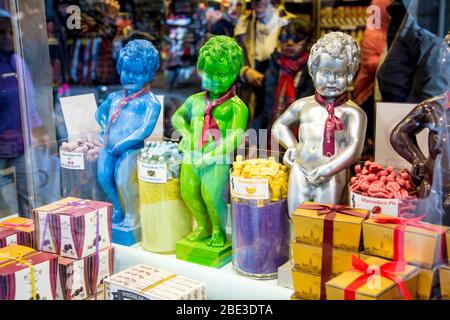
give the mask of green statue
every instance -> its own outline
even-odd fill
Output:
[[[174,127],[182,136],[179,149],[184,153],[180,179],[182,197],[195,218],[198,226],[193,232],[186,236],[187,241],[198,242],[210,238],[206,246],[217,248],[224,247],[226,240],[224,228],[226,223],[227,205],[224,195],[226,187],[229,182],[229,159],[236,149],[244,136],[248,118],[248,108],[236,94],[234,84],[238,76],[243,63],[243,51],[233,38],[225,36],[216,36],[208,40],[200,50],[197,67],[202,78],[202,86],[206,91],[190,96],[185,102],[174,114],[172,118],[172,123]]]

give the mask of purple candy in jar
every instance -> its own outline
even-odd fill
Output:
[[[246,276],[258,278],[276,278],[278,269],[282,265],[289,259],[290,230],[287,204],[287,200],[282,200],[259,207],[255,205],[236,201],[232,198],[233,226],[233,265],[236,271]]]

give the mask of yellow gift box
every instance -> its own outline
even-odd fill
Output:
[[[400,227],[400,224],[390,223],[379,223],[376,219],[382,219],[403,220],[397,218],[387,217],[380,215],[375,218],[367,220],[363,222],[363,229],[364,251],[368,255],[381,257],[389,259],[394,259],[395,255],[395,250],[404,250],[404,260],[412,264],[428,269],[432,269],[442,261],[442,246],[443,244],[442,237],[449,228],[440,226],[423,223],[424,228],[415,226],[406,225],[403,232],[404,236],[403,247],[398,244],[396,249],[394,245],[394,239],[395,229]],[[425,228],[432,228],[437,230],[429,230]],[[400,258],[394,260],[401,260]]]
[[[321,296],[321,276],[319,275],[306,272],[298,270],[294,268],[292,271],[293,284],[295,292],[295,297],[300,300],[320,300]]]
[[[317,274],[321,274],[322,268],[322,247],[313,246],[293,241],[292,242],[293,257],[296,269],[307,272]],[[339,249],[332,249],[331,275],[334,277],[350,269],[352,265],[352,257],[355,253]]]
[[[293,214],[292,219],[294,226],[294,234],[297,242],[318,246],[322,246],[323,242],[323,233],[326,214],[321,214],[316,210],[302,209],[301,206]],[[359,251],[359,249],[361,238],[361,225],[365,218],[344,214],[336,212],[333,221],[333,247],[351,251]],[[352,211],[360,214],[367,215],[369,211],[361,209],[352,209]],[[306,202],[302,205],[315,205],[332,207],[332,205],[325,205],[312,202]]]
[[[387,260],[375,257],[370,257],[364,261],[374,271],[374,275],[367,275],[368,279],[361,281],[364,283],[355,290],[355,300],[398,300],[404,298],[397,286],[395,282],[383,276],[380,270],[384,264],[389,263],[389,261]],[[345,300],[345,289],[347,288],[359,278],[366,274],[358,270],[350,270],[334,278],[326,283],[326,292],[328,300]],[[396,277],[402,279],[410,294],[413,296],[416,291],[417,284],[418,268],[414,266],[406,265],[403,271],[399,271],[394,274]]]
[[[417,284],[416,295],[416,299],[421,300],[430,300],[436,297],[439,289],[439,266],[436,266],[434,269],[418,268]],[[360,254],[360,259],[365,260],[372,257],[364,254]]]
[[[440,285],[441,295],[442,299],[446,300],[450,300],[450,266],[448,265],[442,265],[439,269]]]

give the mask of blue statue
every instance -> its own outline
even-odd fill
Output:
[[[123,228],[131,228],[136,227],[139,221],[138,210],[139,206],[138,199],[137,171],[136,167],[137,157],[144,144],[144,140],[152,134],[160,114],[161,105],[151,90],[150,84],[159,66],[159,55],[152,43],[146,40],[135,40],[128,43],[120,52],[117,68],[124,90],[111,93],[106,100],[98,109],[96,113],[96,119],[102,129],[99,139],[102,145],[98,162],[98,176],[99,182],[111,200],[114,207],[113,218],[113,224],[117,224]]]

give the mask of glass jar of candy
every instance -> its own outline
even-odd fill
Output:
[[[139,197],[140,206],[139,210],[141,219],[142,237],[142,245],[144,250],[161,253],[174,253],[176,242],[180,240],[192,231],[192,216],[181,197],[179,176],[182,158],[182,154],[178,152],[178,144],[168,141],[162,142],[147,142],[142,150],[138,160]]]
[[[261,159],[243,161],[239,159],[233,165],[230,182],[232,215],[232,225],[233,267],[236,272],[247,277],[258,279],[273,279],[277,277],[278,268],[289,260],[290,224],[287,205],[287,168],[271,159],[267,160]]]

